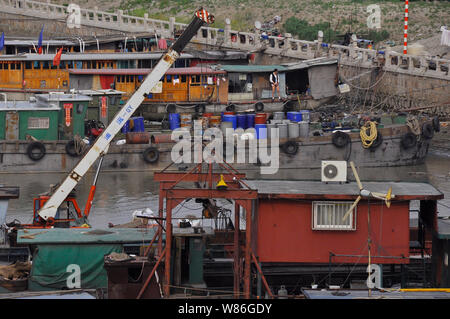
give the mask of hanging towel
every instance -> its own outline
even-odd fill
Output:
[[[441,40],[441,45],[443,45],[450,46],[450,30],[444,30],[442,31]]]

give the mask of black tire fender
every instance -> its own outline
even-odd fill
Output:
[[[297,154],[298,150],[298,143],[294,141],[288,141],[282,145],[282,149],[284,153],[291,155],[293,155]]]
[[[377,148],[381,145],[383,141],[383,137],[381,133],[379,131],[377,134],[377,137],[370,147],[371,150],[375,150]]]
[[[346,133],[341,131],[337,131],[333,133],[332,138],[332,144],[339,148],[345,147],[350,141],[350,136]]]
[[[424,123],[422,127],[422,135],[425,139],[429,139],[433,138],[434,134],[434,129],[432,124],[427,122],[428,123]]]
[[[226,107],[226,111],[230,112],[234,112],[236,109],[236,105],[234,104],[230,104]]]
[[[143,158],[145,162],[152,164],[157,162],[159,158],[159,151],[157,148],[153,147],[149,147],[143,151]]]
[[[416,135],[410,132],[406,133],[401,137],[401,147],[404,149],[408,149],[414,147],[417,143],[417,139]]]
[[[46,149],[44,144],[36,141],[29,144],[29,145],[27,148],[27,154],[31,160],[35,161],[39,161],[40,160],[44,157],[46,153]],[[40,151],[37,153],[33,151],[38,150]]]
[[[432,121],[433,129],[434,127],[435,132],[439,132],[440,130],[440,121],[438,116],[435,116]]]
[[[255,111],[260,112],[262,112],[264,109],[264,104],[262,102],[259,102],[255,103]]]
[[[80,155],[76,152],[75,147],[75,142],[74,140],[70,140],[65,146],[66,153],[70,156],[73,157],[77,157]]]

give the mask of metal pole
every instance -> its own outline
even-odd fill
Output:
[[[408,20],[409,0],[405,0],[405,7],[404,24],[404,48],[403,52],[406,56],[407,52],[407,42],[408,24]]]
[[[235,208],[234,229],[235,227],[234,234],[234,242],[233,240],[234,248],[234,266],[233,264],[234,272],[234,296],[236,299],[239,298],[240,290],[240,261],[239,254],[240,256],[239,247],[240,224],[240,207],[235,201]]]
[[[245,255],[245,259],[244,282],[244,291],[245,297],[246,299],[250,299],[250,280],[251,248],[251,243],[252,233],[251,229],[252,223],[251,216],[252,218],[252,211],[253,207],[254,206],[250,205],[251,206],[246,208],[246,234]]]
[[[151,279],[156,271],[156,270],[159,265],[159,264],[163,258],[166,252],[166,249],[164,249],[164,250],[157,262],[153,268],[152,271],[141,289],[138,294],[137,299],[140,299],[142,295],[145,291],[147,287],[150,282]]]
[[[165,295],[167,298],[170,294],[171,274],[171,255],[172,233],[172,200],[168,198],[167,202],[166,213],[166,242],[165,249],[166,253],[165,264],[165,272],[166,282],[165,291]]]

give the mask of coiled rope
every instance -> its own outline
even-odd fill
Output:
[[[378,134],[376,124],[377,123],[372,121],[368,121],[361,127],[360,131],[360,135],[362,144],[364,148],[369,148],[377,138]],[[367,129],[369,129],[369,134],[367,134]]]

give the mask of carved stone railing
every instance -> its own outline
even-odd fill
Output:
[[[209,27],[204,27],[199,30],[197,35],[192,39],[193,43],[209,45],[215,47],[263,53],[301,59],[310,59],[322,57],[333,57],[338,58],[341,64],[352,66],[356,65],[369,68],[378,66],[380,57],[385,59],[384,69],[387,71],[450,80],[449,70],[450,60],[438,59],[431,57],[405,55],[391,51],[379,51],[360,48],[355,43],[345,46],[324,43],[322,37],[314,41],[307,41],[295,39],[287,34],[283,37],[271,36],[263,36],[259,33],[241,32],[231,29],[230,25],[226,25],[224,29]],[[141,32],[150,32],[169,38],[173,38],[178,30],[184,29],[187,25],[175,22],[175,18],[171,18],[167,21],[148,18],[148,13],[141,17],[125,15],[121,9],[114,13],[99,11],[97,7],[93,9],[80,9],[80,24],[87,26],[132,33]],[[57,5],[49,2],[43,2],[28,0],[0,0],[0,12],[37,17],[46,19],[67,20],[69,13],[66,6]]]

